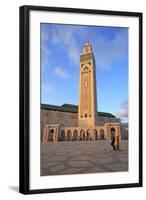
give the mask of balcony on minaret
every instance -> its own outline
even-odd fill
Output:
[[[84,46],[84,51],[82,52],[87,53],[88,53],[92,51],[92,47],[90,43],[88,41]]]

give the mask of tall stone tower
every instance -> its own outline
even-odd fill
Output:
[[[80,54],[80,72],[79,91],[79,101],[78,120],[78,126],[85,127],[93,127],[96,125],[97,109],[97,103],[96,84],[96,67],[94,55],[93,53],[91,44],[89,42],[85,44],[83,49],[83,53]]]

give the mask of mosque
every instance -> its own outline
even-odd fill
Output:
[[[91,44],[88,42],[83,46],[83,51],[80,55],[80,64],[79,87],[79,105],[64,104],[61,106],[41,104],[41,141],[44,143],[52,142],[71,141],[86,141],[105,140],[110,142],[113,135],[114,134],[120,138],[118,139],[128,139],[128,128],[127,124],[122,124],[120,118],[115,118],[117,117],[110,113],[100,112],[98,110],[97,101],[96,78],[96,66],[95,59]]]

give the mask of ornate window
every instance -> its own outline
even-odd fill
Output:
[[[89,71],[88,67],[87,66],[83,69],[84,73],[88,73]]]

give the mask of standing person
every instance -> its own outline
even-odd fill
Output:
[[[120,146],[119,136],[117,134],[115,142],[116,146],[116,150],[120,151],[119,144]]]
[[[113,134],[111,145],[112,146],[114,151],[116,150],[115,145],[115,134]]]

